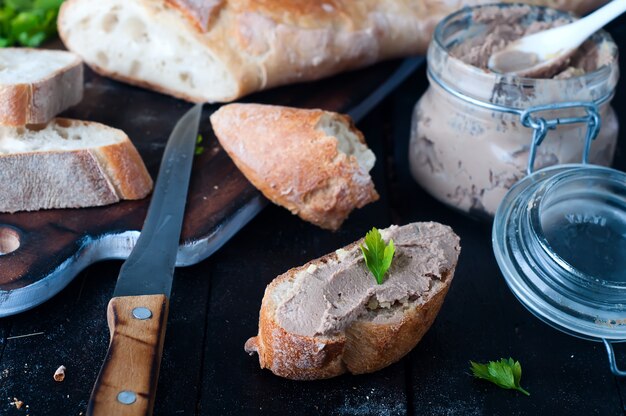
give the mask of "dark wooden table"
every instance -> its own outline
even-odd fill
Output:
[[[422,190],[410,177],[407,158],[408,135],[413,105],[426,87],[424,70],[416,73],[359,125],[378,158],[373,175],[381,200],[354,213],[338,233],[323,231],[274,206],[270,206],[211,258],[195,266],[176,270],[155,415],[328,415],[515,415],[538,414],[561,415],[623,415],[626,411],[626,381],[611,376],[603,346],[562,334],[534,318],[512,295],[499,272],[491,248],[491,224],[473,220],[440,204]],[[369,228],[433,219],[450,225],[462,238],[462,252],[456,276],[442,310],[431,330],[405,359],[376,374],[357,376],[348,375],[325,381],[295,382],[279,378],[259,369],[257,357],[249,357],[243,350],[244,342],[257,331],[258,313],[265,286],[278,274],[362,237]],[[0,321],[0,415],[83,415],[89,395],[107,348],[108,340],[105,312],[121,262],[113,261],[92,265],[58,296],[36,309]],[[521,361],[523,369],[522,385],[531,392],[530,398],[471,378],[468,368],[468,360],[486,361],[511,356]],[[626,126],[626,83],[621,83],[614,101],[622,126]],[[626,133],[621,134],[615,166],[626,171]],[[623,50],[626,45],[626,26],[623,21],[610,28]],[[67,378],[59,384],[51,377],[59,364],[67,366]],[[626,346],[616,347],[621,366],[626,368]],[[25,403],[19,411],[11,403],[15,397]]]

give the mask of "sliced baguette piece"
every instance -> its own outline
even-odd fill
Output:
[[[115,203],[123,199],[142,199],[150,193],[153,183],[138,152],[124,132],[98,123],[58,118],[45,125],[18,127],[0,127],[0,212],[33,211],[43,209],[92,207]]]
[[[62,6],[58,21],[59,33],[67,48],[81,55],[87,64],[99,73],[195,102],[228,102],[255,91],[291,83],[315,80],[348,70],[366,66],[381,60],[416,54],[424,54],[436,25],[442,18],[461,7],[487,3],[488,0],[295,0],[117,0],[100,1],[88,0],[67,0]],[[530,0],[533,4],[553,5],[570,10],[586,10],[606,0]]]
[[[375,156],[367,147],[363,135],[356,128],[348,116],[321,110],[308,110],[277,106],[254,104],[231,104],[222,107],[210,117],[213,129],[222,146],[249,181],[273,202],[286,208],[303,219],[326,229],[335,230],[339,228],[350,212],[379,198],[369,173],[375,162]]]
[[[432,324],[441,307],[452,280],[460,251],[459,239],[448,226],[432,223],[412,223],[401,227],[393,226],[381,232],[384,240],[394,239],[396,251],[391,267],[382,285],[378,285],[364,264],[359,246],[362,240],[280,275],[269,284],[265,291],[260,312],[258,335],[249,339],[244,346],[249,354],[258,353],[261,368],[266,368],[279,376],[297,380],[307,380],[329,378],[348,372],[358,374],[374,372],[396,362],[413,349]]]
[[[78,55],[65,51],[22,48],[0,48],[0,125],[21,126],[28,124],[44,124],[66,109],[79,103],[83,96],[83,67],[82,62]]]

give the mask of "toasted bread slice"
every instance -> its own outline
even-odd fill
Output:
[[[20,48],[0,48],[0,125],[21,126],[28,124],[45,124],[61,112],[70,107],[79,103],[83,95],[83,67],[81,59],[71,52],[52,50]]]
[[[139,154],[124,132],[98,123],[65,119],[54,119],[47,125],[19,127],[0,127],[0,212],[32,211],[41,209],[90,207],[110,204],[125,199],[142,199],[152,190],[152,180]]]
[[[460,251],[459,239],[449,227],[436,223],[413,223],[401,227],[393,226],[380,232],[385,240],[394,239],[396,254],[384,283],[379,286],[365,266],[358,241],[344,248],[289,271],[278,277],[268,285],[261,306],[258,336],[248,339],[244,349],[250,353],[258,353],[261,367],[271,370],[274,374],[291,379],[302,380],[329,378],[348,372],[355,374],[374,372],[399,360],[415,346],[430,327],[439,311],[452,280]]]
[[[231,104],[222,107],[210,117],[214,131],[223,147],[249,181],[273,202],[286,208],[303,219],[326,229],[337,230],[353,209],[361,207],[379,198],[369,173],[375,162],[375,156],[367,146],[363,136],[355,127],[348,116],[321,110],[308,110],[277,106],[254,104]]]

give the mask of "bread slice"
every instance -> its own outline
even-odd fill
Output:
[[[445,16],[461,7],[485,3],[485,0],[301,0],[295,1],[273,0],[254,1],[246,0],[69,0],[64,2],[59,15],[58,28],[66,47],[82,56],[86,63],[99,73],[195,102],[228,102],[252,92],[284,84],[314,80],[348,70],[366,66],[385,59],[424,53],[437,23]],[[551,4],[572,10],[580,10],[582,5],[597,4],[603,0],[532,0],[537,4]]]
[[[81,101],[83,94],[83,67],[81,59],[71,52],[52,50],[20,48],[0,48],[0,125],[21,126],[28,124],[43,124],[48,122],[59,113]]]
[[[249,353],[258,353],[261,368],[267,368],[277,375],[296,380],[326,379],[348,372],[355,374],[374,372],[399,360],[415,346],[432,324],[441,307],[453,277],[460,250],[459,239],[449,227],[436,223],[413,223],[401,227],[393,226],[380,232],[385,240],[394,239],[396,253],[385,281],[379,286],[364,264],[358,241],[344,248],[289,271],[278,277],[267,286],[261,306],[258,335],[246,341],[245,350]]]
[[[214,131],[223,147],[250,182],[272,201],[304,219],[323,228],[334,230],[338,229],[351,211],[379,199],[369,173],[375,162],[375,156],[367,147],[362,134],[356,129],[348,116],[321,110],[308,110],[257,104],[231,104],[222,107],[210,117]]]
[[[16,127],[0,127],[0,212],[32,211],[41,209],[89,207],[111,204],[124,199],[142,199],[152,190],[152,180],[139,154],[124,132],[95,122],[79,121],[59,118],[53,120],[47,125]]]

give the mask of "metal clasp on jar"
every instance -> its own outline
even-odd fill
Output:
[[[582,163],[587,164],[592,141],[597,137],[600,130],[601,122],[598,107],[602,102],[572,102],[558,103],[531,107],[521,112],[520,117],[521,122],[525,127],[533,129],[533,135],[529,153],[527,172],[528,176],[533,173],[537,150],[547,135],[550,130],[554,130],[559,125],[576,124],[581,123],[588,124],[584,148],[582,158]],[[581,108],[585,110],[586,115],[577,117],[568,117],[547,119],[536,114],[543,112],[576,108]]]

